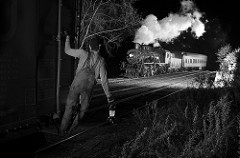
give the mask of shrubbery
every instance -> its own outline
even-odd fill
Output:
[[[157,101],[147,104],[144,109],[138,109],[133,112],[135,121],[139,128],[135,138],[125,143],[123,146],[120,158],[195,158],[201,158],[205,157],[212,158],[234,158],[240,156],[240,115],[239,111],[240,99],[240,63],[239,55],[240,49],[233,50],[232,52],[229,44],[218,51],[218,60],[220,63],[220,68],[225,74],[225,70],[226,63],[235,63],[236,67],[233,72],[234,76],[233,80],[227,80],[227,85],[220,88],[215,87],[213,76],[197,76],[193,82],[193,89],[188,89],[181,93],[165,100]]]
[[[158,109],[158,102],[149,103],[144,110],[134,110],[134,116],[136,123],[139,127],[139,131],[134,139],[125,143],[122,150],[121,157],[126,158],[137,157],[142,158],[146,157],[155,158],[162,158],[173,157],[177,158],[184,157],[182,158],[209,157],[228,157],[230,152],[232,155],[236,154],[236,147],[233,149],[230,145],[234,144],[237,140],[233,131],[235,118],[231,113],[231,101],[229,96],[220,97],[216,103],[207,98],[204,102],[209,101],[209,103],[203,107],[203,105],[197,104],[197,100],[194,96],[194,93],[199,93],[201,92],[192,90],[190,94],[189,91],[175,97],[174,102],[164,103],[164,107]],[[219,97],[220,93],[214,97]],[[212,96],[208,97],[212,99]]]

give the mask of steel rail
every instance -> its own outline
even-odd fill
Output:
[[[105,122],[100,123],[85,130],[77,133],[71,136],[59,141],[48,146],[42,148],[34,152],[35,155],[47,150],[49,150],[49,149],[65,142],[75,137],[85,133],[91,130],[95,129],[108,123],[108,121],[103,121]],[[143,94],[139,94],[129,97],[122,99],[113,103],[116,104],[114,105],[134,99],[140,96],[145,95],[159,91],[160,91],[166,88],[162,88],[162,89],[153,90],[149,92],[147,92]],[[153,100],[158,102],[158,101],[163,99],[167,97],[182,91],[185,89],[179,89],[181,90],[177,90],[158,99]],[[122,117],[128,115],[133,110],[128,111],[128,112],[121,115],[119,116]],[[149,106],[150,105],[144,105],[139,107],[136,109],[141,109],[141,108]],[[105,105],[100,107],[102,108],[101,109],[108,106],[108,104]],[[213,72],[210,72],[203,75],[211,74]],[[181,83],[179,82],[177,83],[173,84],[175,85]],[[100,108],[99,108],[95,110],[99,110]],[[170,86],[168,85],[169,86],[164,86],[166,87]],[[189,76],[191,75],[186,75]]]
[[[128,78],[122,79],[124,78],[119,79],[121,78],[113,79],[108,79],[109,83],[112,84],[112,83],[116,84],[127,83],[131,82],[135,80],[135,81],[140,80],[140,81],[153,79],[154,78],[163,78],[175,76],[180,75],[184,73],[190,73],[201,72],[205,72],[203,71],[187,71],[183,72],[179,72],[167,74],[153,75],[155,76],[146,77],[132,78]],[[97,83],[97,84],[101,84],[101,80],[99,79]]]
[[[138,93],[140,94],[136,94],[129,97],[126,97],[117,101],[111,104],[115,105],[126,102],[127,101],[137,98],[141,96],[147,95],[153,93],[157,93],[155,92],[161,91],[165,89],[166,89],[172,85],[176,85],[182,82],[181,80],[180,82],[176,82],[173,84],[164,85],[164,86],[157,88],[159,89],[150,90],[146,90],[143,92]],[[78,112],[93,112],[104,109],[104,108],[108,108],[109,106],[109,104],[104,104],[100,106],[99,107],[88,110],[82,110]],[[172,81],[176,79],[183,78],[185,77],[195,75],[200,73],[193,73],[186,75],[177,77],[173,76],[176,77],[168,80]],[[161,81],[159,82],[158,80],[158,82],[150,84],[147,86],[152,85],[157,85],[161,83]],[[51,134],[56,135],[58,134],[47,132],[45,132],[43,129],[43,132]],[[142,87],[137,87],[139,88],[135,88],[133,89],[138,89]],[[205,73],[207,74],[203,74],[205,75],[209,74],[209,73]],[[124,89],[125,91],[127,90],[125,89]],[[129,90],[128,87],[127,89]],[[209,72],[211,73],[213,72]]]
[[[148,79],[157,77],[161,77],[159,76],[163,77],[167,75],[170,75],[168,74],[158,74],[160,75],[156,75],[148,77],[142,77],[132,78],[128,78],[122,79],[124,78],[109,79],[109,83],[114,83],[129,82],[135,80]],[[100,84],[101,84],[101,80],[99,79],[97,83]],[[175,72],[177,73],[173,73],[176,74],[178,74],[183,72]],[[192,72],[194,72],[193,70]]]
[[[166,89],[166,87],[170,86],[168,85],[164,85],[164,86],[157,89],[151,90],[150,91],[148,90],[145,91],[140,93],[141,94],[136,94],[132,96],[121,99],[112,103],[114,105],[116,105],[120,103],[134,99],[139,97],[142,96],[159,91]],[[99,110],[105,108],[109,106],[109,104],[105,104],[103,105],[93,109],[88,110],[84,110],[90,112],[91,112]],[[183,78],[189,76],[196,75],[196,73],[192,74],[188,74],[190,75],[181,76],[176,78],[169,79],[169,81],[175,80],[181,78]],[[156,83],[152,84],[148,84],[150,85],[152,85],[156,84]],[[157,84],[158,84],[162,82],[158,82]],[[180,82],[176,83],[174,84],[180,84],[178,83]],[[126,89],[123,90],[126,91]],[[207,74],[209,74],[208,72]],[[119,92],[118,90],[117,92]],[[82,112],[84,112],[83,110]]]
[[[129,88],[125,88],[118,90],[114,90],[110,92],[114,93],[117,93],[123,91],[137,89],[140,87],[130,87]],[[139,83],[145,83],[149,81],[150,79],[148,80],[141,80],[136,83],[132,84],[131,86],[135,85],[139,85]],[[176,78],[172,78],[169,80],[177,79],[185,76],[181,76],[184,74],[179,74],[174,76],[172,76]],[[94,98],[106,95],[103,93],[95,95],[92,96],[92,98]],[[171,78],[169,77],[165,76],[167,77],[159,78],[153,78],[157,80],[162,79]],[[191,73],[187,73],[190,75],[194,75],[200,73],[198,72],[192,72],[194,73],[189,74]],[[147,84],[146,86],[154,85],[156,83],[149,83],[151,84]],[[156,82],[160,83],[163,81],[157,81]],[[151,80],[152,82],[153,77]],[[178,77],[179,76],[181,77]]]

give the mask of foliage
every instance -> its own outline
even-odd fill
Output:
[[[219,70],[216,74],[215,81],[215,86],[220,87],[233,86],[233,83],[237,78],[234,77],[237,71],[237,62],[240,49],[239,48],[234,50],[233,51],[231,47],[228,43],[228,45],[224,46],[216,53],[218,57],[219,66]]]
[[[135,27],[139,25],[140,21],[140,17],[138,15],[136,11],[133,7],[134,0],[82,0],[82,10],[80,26],[80,35],[81,47],[90,42],[91,39],[97,38],[103,40],[107,50],[115,46],[119,46],[122,40],[128,36],[133,36]]]
[[[202,88],[213,88],[214,86],[214,80],[215,76],[212,72],[211,74],[204,75],[200,74],[196,75],[196,76],[193,80],[192,84],[193,86],[191,87],[199,88],[197,89]]]
[[[223,62],[224,59],[227,55],[229,53],[232,51],[232,48],[230,44],[228,44],[220,48],[216,54],[217,56],[218,62],[221,62],[219,63]]]
[[[121,158],[141,157],[160,158],[174,157],[178,158],[212,157],[226,157],[229,149],[229,141],[231,137],[231,129],[233,121],[230,115],[230,102],[227,96],[223,96],[217,103],[211,102],[207,111],[202,110],[189,99],[188,98],[187,104],[183,110],[178,104],[176,104],[170,108],[160,109],[157,108],[157,103],[148,104],[144,110],[136,110],[134,113],[137,125],[139,126],[140,132],[137,133],[136,138],[129,141],[124,144],[121,155]]]
[[[236,104],[238,104],[239,106],[240,102],[240,59],[239,57],[240,49],[236,49],[235,51],[237,59],[235,60],[237,60],[236,64],[236,68],[234,72],[233,86],[232,86],[234,89],[234,96]],[[239,112],[239,107],[237,109]]]
[[[221,47],[216,54],[217,54],[218,61],[220,64],[220,71],[227,72],[230,70],[231,72],[231,69],[235,69],[235,66],[237,62],[238,54],[240,49],[239,48],[234,50],[232,50],[232,48],[230,44],[227,45],[222,47]]]

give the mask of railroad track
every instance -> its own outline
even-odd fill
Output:
[[[124,79],[110,80],[110,87],[112,92],[115,97],[115,101],[114,103],[117,107],[117,116],[120,118],[125,116],[131,113],[134,108],[142,108],[146,102],[160,100],[167,97],[167,96],[172,95],[181,91],[189,85],[195,76],[200,74],[203,75],[211,74],[213,72],[207,71],[192,71],[194,72],[174,73],[176,74],[154,76],[149,78]],[[35,154],[38,154],[45,151],[50,149],[58,145],[68,141],[93,129],[95,129],[108,123],[106,120],[108,113],[108,105],[105,100],[103,96],[104,94],[100,84],[94,89],[91,107],[88,111],[89,115],[94,116],[95,117],[89,118],[90,122],[96,122],[80,130],[76,130],[74,134],[65,138],[59,137],[57,133],[42,131],[56,138],[50,143],[46,146],[36,151]],[[100,113],[103,115],[95,115],[95,113]]]

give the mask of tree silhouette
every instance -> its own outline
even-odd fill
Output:
[[[120,46],[123,40],[130,36],[134,36],[135,32],[135,27],[138,27],[140,24],[140,18],[137,13],[132,4],[137,0],[82,0],[81,7],[81,11],[79,35],[79,47],[81,48],[85,45],[87,46],[92,39],[97,39],[103,42],[108,54],[111,54],[112,49]]]

